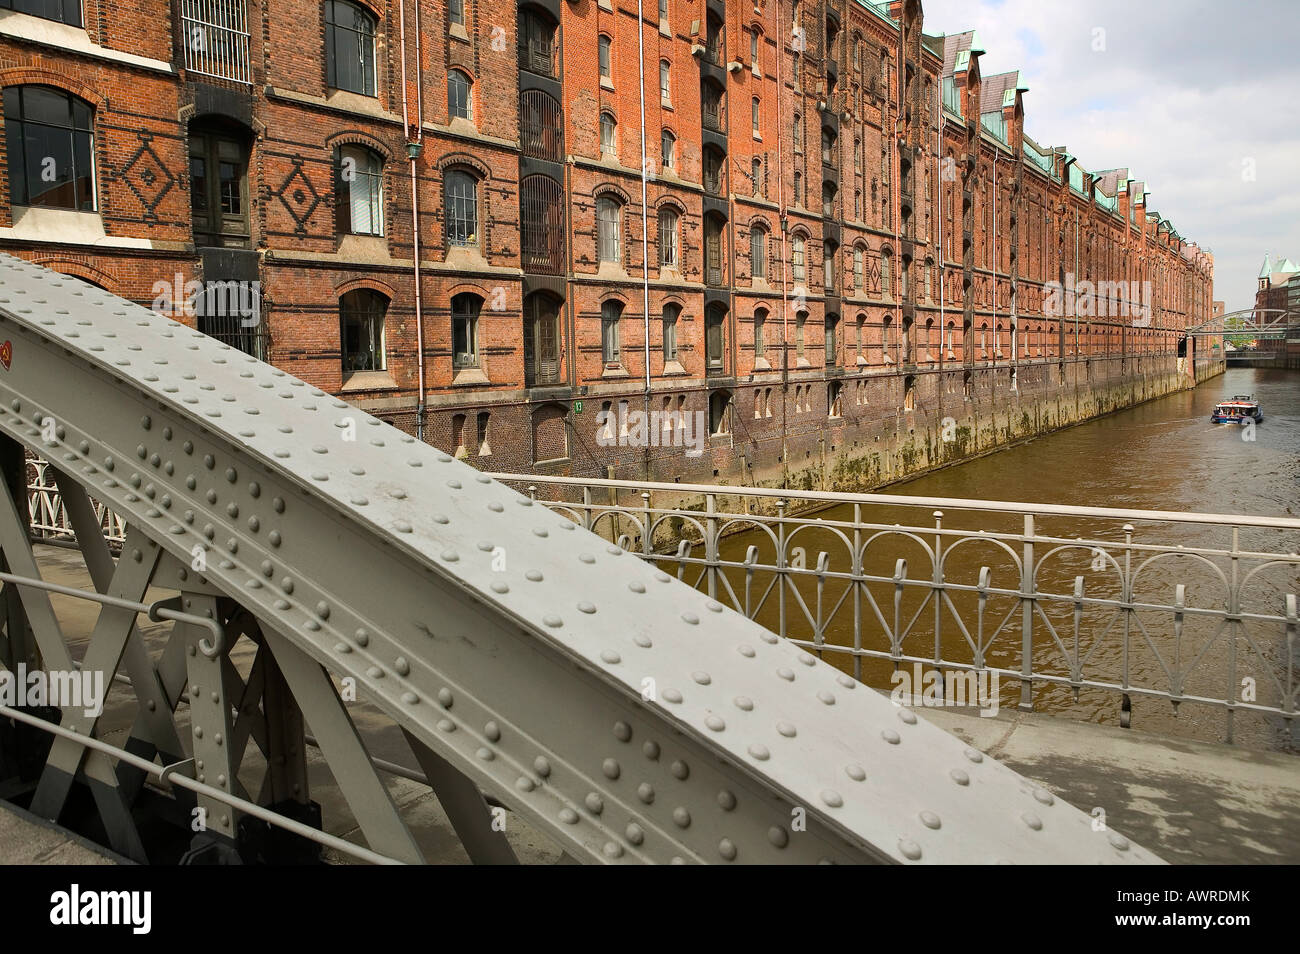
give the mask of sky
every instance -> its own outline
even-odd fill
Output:
[[[1300,261],[1300,5],[1291,0],[1105,0],[922,0],[925,33],[933,35],[976,29],[985,52],[980,61],[983,76],[1018,69],[1024,87],[1025,132],[1043,146],[1066,146],[1086,171],[1128,167],[1131,177],[1145,181],[1151,209],[1168,218],[1182,236],[1215,253],[1215,299],[1226,301],[1227,312],[1251,307],[1264,252]]]

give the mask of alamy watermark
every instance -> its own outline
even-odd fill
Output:
[[[157,313],[216,319],[237,319],[241,327],[248,328],[257,327],[261,322],[261,295],[260,282],[237,280],[200,282],[194,279],[187,280],[178,272],[171,280],[161,279],[154,283],[152,290],[154,297],[152,308]]]
[[[947,707],[978,707],[980,717],[993,717],[998,714],[1000,694],[998,673],[987,670],[953,670],[941,671],[933,668],[924,672],[921,663],[915,663],[911,671],[900,668],[890,676],[893,687],[890,698],[896,706]]]
[[[603,447],[619,446],[636,447],[683,447],[687,457],[698,457],[703,454],[709,432],[707,417],[704,411],[653,411],[629,410],[626,404],[620,404],[617,410],[604,408],[596,417],[597,428],[596,443]]]
[[[1065,282],[1049,281],[1044,286],[1045,293],[1042,306],[1043,314],[1050,317],[1132,317],[1135,328],[1149,326],[1152,318],[1152,285],[1150,281],[1103,281],[1077,280],[1073,273],[1067,273]]]
[[[24,708],[30,706],[49,706],[67,709],[81,708],[88,719],[102,714],[105,694],[104,672],[96,670],[33,670],[29,672],[25,663],[20,663],[12,670],[0,670],[0,704],[14,708]]]

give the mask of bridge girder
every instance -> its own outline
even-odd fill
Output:
[[[756,624],[448,455],[277,369],[178,323],[70,278],[0,254],[0,338],[9,342],[10,360],[0,373],[0,431],[58,467],[91,536],[88,495],[127,519],[130,538],[110,579],[152,547],[160,551],[151,582],[180,590],[183,605],[218,618],[227,640],[184,623],[163,656],[142,663],[138,644],[125,655],[153,686],[140,686],[134,745],[167,754],[180,741],[210,786],[214,758],[232,793],[244,745],[296,745],[305,716],[373,849],[405,861],[420,854],[377,777],[328,673],[350,680],[405,733],[473,857],[508,861],[501,839],[491,837],[484,794],[526,817],[574,858],[594,862],[1154,862],[1157,858],[1017,774]],[[148,717],[151,690],[174,706],[181,689],[210,703],[193,710],[190,739],[168,718]],[[241,631],[267,653],[263,675],[232,676],[227,639]],[[291,774],[266,780],[265,802],[295,796]],[[105,579],[102,542],[79,541]],[[245,722],[246,704],[234,700],[261,698],[265,720]],[[4,556],[22,559],[22,543],[10,538]],[[105,656],[101,671],[110,679],[121,661]]]

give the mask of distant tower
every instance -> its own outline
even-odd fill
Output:
[[[1265,258],[1259,274],[1258,286],[1260,290],[1266,290],[1269,286],[1270,276],[1271,270],[1269,252],[1266,250]]]

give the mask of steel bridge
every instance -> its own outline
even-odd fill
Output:
[[[1183,333],[1188,337],[1234,335],[1249,335],[1256,338],[1279,338],[1300,337],[1300,314],[1282,309],[1251,308],[1216,316],[1209,321],[1197,326],[1188,327]]]
[[[4,666],[58,677],[78,670],[129,683],[135,718],[125,747],[104,742],[99,718],[78,708],[0,706],[4,766],[34,813],[57,821],[84,785],[115,850],[148,861],[141,794],[146,789],[205,819],[186,859],[221,860],[246,849],[255,825],[268,823],[376,862],[421,862],[421,852],[382,780],[334,680],[350,680],[402,733],[473,862],[514,862],[496,813],[516,812],[582,862],[1156,862],[1155,856],[1113,831],[1094,831],[1090,817],[764,627],[510,488],[288,374],[171,320],[72,278],[0,254],[0,428],[9,494],[0,494]],[[46,459],[96,593],[43,582],[32,546],[25,495],[28,455]],[[362,848],[323,834],[311,798],[304,755],[308,728],[368,843]],[[83,657],[74,661],[50,592],[98,601],[99,614]],[[136,625],[141,614],[173,624],[165,650],[150,653]],[[104,507],[122,521],[123,539],[116,557],[103,536]],[[250,671],[237,669],[229,653],[243,639],[257,647]],[[250,776],[249,743],[265,755],[266,766]],[[150,587],[176,595],[145,602]]]

